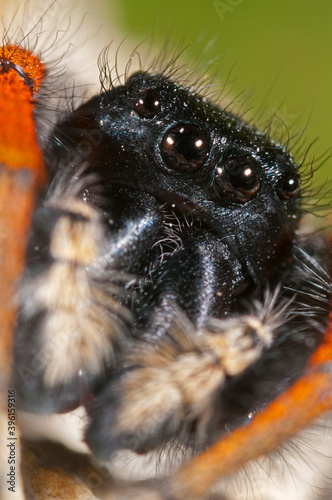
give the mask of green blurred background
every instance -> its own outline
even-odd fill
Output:
[[[162,47],[166,39],[174,48],[195,41],[186,48],[185,59],[196,61],[195,65],[212,63],[211,73],[217,73],[221,82],[230,74],[229,88],[233,96],[245,90],[245,108],[254,107],[248,114],[256,117],[262,113],[266,120],[276,113],[278,122],[282,122],[293,131],[306,125],[306,144],[318,138],[312,148],[315,158],[319,157],[332,146],[332,100],[331,96],[332,76],[331,60],[332,46],[332,0],[224,0],[220,1],[170,0],[111,0],[109,8],[110,18],[115,7],[118,28],[132,40],[133,47],[144,39],[153,39],[153,48]],[[316,176],[316,183],[331,177],[331,161],[327,161]]]

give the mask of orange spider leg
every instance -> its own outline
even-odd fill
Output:
[[[46,175],[41,154],[37,142],[33,113],[34,103],[33,99],[44,73],[43,67],[39,60],[29,52],[15,46],[0,47],[0,336],[0,429],[1,433],[0,476],[9,470],[3,453],[8,451],[6,440],[8,434],[7,423],[7,391],[11,389],[10,385],[11,369],[11,357],[16,310],[17,283],[24,267],[27,232],[29,228],[36,194],[46,181]],[[6,498],[8,484],[0,479],[0,498]]]
[[[221,478],[233,473],[248,462],[274,450],[284,441],[292,437],[315,419],[327,412],[332,410],[332,367],[330,363],[332,359],[332,313],[331,311],[324,342],[311,357],[301,378],[297,381],[287,390],[273,401],[262,413],[256,415],[248,425],[239,428],[216,443],[181,469],[170,481],[171,498],[179,499],[188,498],[198,498],[203,495]]]

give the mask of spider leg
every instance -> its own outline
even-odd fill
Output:
[[[169,498],[179,499],[186,498],[200,498],[214,484],[221,478],[243,467],[246,463],[274,450],[284,441],[290,438],[321,415],[332,410],[332,375],[331,371],[332,351],[332,313],[330,313],[328,326],[323,343],[311,357],[301,378],[271,403],[262,413],[258,413],[249,424],[239,428],[216,443],[203,453],[186,465],[169,480],[168,491],[172,492]]]

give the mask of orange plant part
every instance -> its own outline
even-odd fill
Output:
[[[8,466],[4,450],[7,450],[5,441],[8,434],[7,402],[7,392],[10,388],[12,347],[16,312],[17,284],[24,267],[26,242],[36,194],[46,180],[46,176],[41,153],[38,146],[33,115],[34,97],[44,72],[41,62],[29,52],[13,46],[0,47],[0,439],[1,443],[0,464],[0,497],[5,499],[12,493],[7,491],[6,473]],[[19,471],[17,475],[16,495],[18,499],[23,498],[23,491]],[[15,438],[18,445],[18,431]]]
[[[16,285],[24,266],[26,238],[30,224],[36,191],[42,186],[46,179],[41,152],[38,146],[33,115],[34,97],[44,73],[43,67],[39,60],[29,52],[15,46],[5,46],[0,49],[0,278],[0,324],[1,340],[0,369],[2,385],[0,392],[5,391],[8,387],[11,363],[12,334],[16,310]]]
[[[301,378],[277,398],[261,413],[257,414],[249,424],[239,428],[216,443],[181,469],[171,480],[170,487],[172,492],[171,498],[181,499],[186,498],[199,498],[206,493],[220,479],[236,471],[250,461],[255,459],[274,450],[283,442],[292,437],[315,419],[332,409],[332,311],[329,317],[329,322],[324,341],[318,349],[311,357]]]
[[[35,129],[33,116],[34,98],[44,74],[44,68],[40,61],[30,52],[14,46],[5,46],[0,49],[0,93],[1,97],[0,104],[0,162],[14,169],[24,167],[32,168],[39,179],[43,171],[40,167],[42,163],[41,154],[36,141]]]

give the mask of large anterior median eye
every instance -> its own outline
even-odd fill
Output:
[[[207,135],[197,126],[193,124],[178,124],[167,130],[162,140],[160,148],[162,157],[166,164],[175,170],[183,172],[192,172],[201,168],[206,161],[210,150],[210,144]]]
[[[222,164],[216,168],[215,185],[218,195],[225,200],[237,203],[244,203],[255,197],[260,188],[261,182],[260,170],[255,160],[248,156],[239,156],[237,157],[230,157]]]

